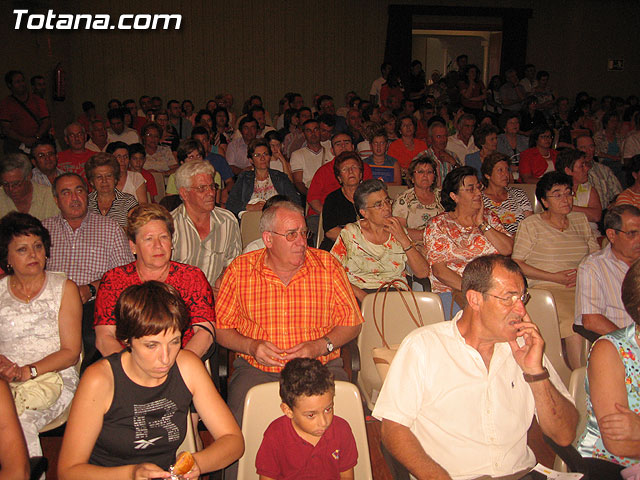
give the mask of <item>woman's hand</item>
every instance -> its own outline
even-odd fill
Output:
[[[484,221],[484,205],[482,202],[481,205],[478,211],[474,217],[474,226],[479,227]]]
[[[603,437],[615,441],[640,441],[640,416],[621,404],[615,402],[615,407],[618,413],[613,413],[602,417],[598,423],[600,431]]]
[[[157,478],[170,478],[171,474],[163,470],[155,464],[149,463],[143,463],[135,466],[133,471],[132,480],[151,480]]]
[[[8,382],[21,381],[21,376],[20,367],[16,364],[4,356],[0,354],[0,378]]]
[[[201,474],[200,468],[199,467],[197,463],[198,462],[194,460],[194,465],[190,471],[183,475],[184,480],[185,479],[194,479],[198,478]]]
[[[404,248],[408,247],[411,243],[411,239],[407,235],[400,221],[397,217],[390,217],[385,220],[384,230],[392,234],[395,238],[401,245]]]
[[[576,283],[577,273],[577,269],[570,269],[568,270],[560,271],[553,274],[554,278],[553,281],[562,285],[564,285],[568,288],[575,287]]]

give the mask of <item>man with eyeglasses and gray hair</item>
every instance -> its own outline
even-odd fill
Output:
[[[543,352],[545,343],[536,324],[532,322],[525,308],[528,297],[524,275],[518,265],[508,257],[497,255],[477,257],[467,265],[462,276],[462,290],[468,305],[451,321],[441,322],[414,330],[403,341],[393,361],[372,414],[382,421],[382,441],[391,454],[416,478],[437,480],[490,479],[512,480],[529,478],[528,473],[536,464],[535,455],[527,445],[527,432],[535,414],[543,433],[562,446],[569,445],[575,437],[578,414],[562,381]]]
[[[308,231],[302,207],[287,200],[275,203],[263,212],[260,225],[265,248],[239,256],[226,269],[216,303],[216,330],[218,343],[240,354],[234,363],[234,371],[229,381],[228,404],[240,425],[246,392],[253,386],[278,380],[280,371],[288,361],[294,358],[317,358],[331,370],[336,380],[347,380],[339,349],[359,334],[363,319],[344,270],[337,260],[327,252],[307,246]]]
[[[633,320],[625,310],[621,297],[621,286],[627,271],[640,256],[640,211],[636,206],[624,204],[611,207],[604,216],[604,228],[609,243],[606,247],[587,256],[578,267],[576,285],[574,331],[593,342],[600,336],[633,324]]]
[[[222,278],[223,271],[241,252],[241,241],[238,223],[234,215],[228,210],[216,207],[216,198],[217,188],[214,180],[216,173],[210,163],[200,160],[186,162],[175,172],[176,186],[183,204],[171,212],[174,222],[175,231],[172,238],[173,244],[172,260],[199,267],[206,276],[216,295]]]
[[[32,171],[31,164],[27,156],[22,153],[12,153],[7,155],[0,164],[0,182],[2,186],[0,193],[0,218],[11,211],[27,213],[41,220],[59,213],[50,188],[32,181]]]
[[[37,140],[31,149],[30,156],[33,167],[32,174],[32,178],[33,182],[50,188],[55,178],[65,172],[62,169],[58,168],[57,151],[55,140],[49,136],[44,136]]]

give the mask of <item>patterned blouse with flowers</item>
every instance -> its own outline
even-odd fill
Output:
[[[435,187],[434,192],[435,199],[433,203],[426,205],[422,204],[417,197],[414,188],[409,188],[395,199],[392,210],[394,216],[406,219],[407,223],[407,228],[412,229],[417,229],[424,228],[430,219],[440,213],[444,210],[440,202],[440,189]]]
[[[451,212],[445,212],[433,218],[427,226],[424,235],[424,243],[428,261],[431,266],[438,263],[445,263],[448,268],[461,275],[468,262],[480,256],[498,253],[498,251],[485,235],[483,235],[477,227],[463,227],[451,216]],[[484,211],[484,221],[497,231],[509,235],[497,216],[492,211]],[[430,279],[433,293],[449,292],[453,289],[441,282],[431,272]]]
[[[345,226],[338,237],[331,251],[345,269],[350,283],[362,289],[376,289],[384,283],[392,280],[405,278],[405,266],[407,257],[400,243],[390,234],[388,240],[380,245],[369,242],[363,235],[359,221]]]
[[[640,355],[640,349],[638,345],[636,324],[627,327],[602,336],[597,341],[608,341],[612,343],[618,352],[625,371],[625,385],[627,393],[628,408],[636,414],[640,414],[640,366],[638,362]],[[589,377],[584,380],[587,394],[587,422],[585,430],[579,438],[577,448],[580,454],[584,457],[598,458],[627,467],[636,464],[640,461],[636,458],[623,457],[617,456],[607,450],[603,442],[594,411],[590,393]]]

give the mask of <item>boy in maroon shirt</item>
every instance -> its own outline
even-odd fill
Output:
[[[264,437],[256,457],[256,468],[261,480],[344,479],[353,479],[358,454],[351,428],[345,420],[332,414],[335,391],[334,379],[330,371],[316,359],[297,358],[288,362],[281,373],[280,386],[281,407],[285,415],[273,421],[264,433]]]

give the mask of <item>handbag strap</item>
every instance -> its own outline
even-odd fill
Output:
[[[392,287],[393,288],[400,293],[400,297],[409,316],[416,326],[418,328],[424,326],[424,324],[415,294],[408,283],[404,280],[396,279],[389,282],[383,283],[377,290],[374,295],[373,306],[373,315],[374,325],[381,338],[384,347],[389,348],[389,345],[385,338],[384,329],[385,310],[387,295]],[[378,296],[383,291],[382,316],[380,320],[380,327],[378,324],[376,309]],[[406,292],[410,293],[417,313],[419,318],[417,320],[403,294]],[[406,288],[404,289],[399,287],[401,286]]]

